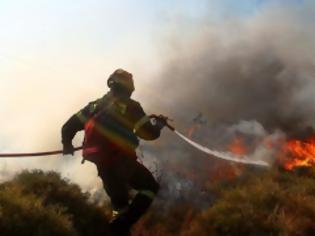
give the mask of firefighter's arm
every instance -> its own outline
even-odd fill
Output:
[[[157,139],[160,135],[161,130],[166,124],[166,119],[163,118],[165,117],[160,116],[153,118],[149,116],[147,116],[141,107],[140,105],[138,108],[138,112],[139,118],[135,124],[134,129],[135,134],[139,137],[145,140],[152,140]]]
[[[63,126],[61,131],[62,135],[63,153],[64,154],[69,154],[73,155],[74,151],[73,145],[72,144],[72,140],[76,133],[84,128],[84,125],[78,117],[77,114],[72,115]]]
[[[74,150],[73,149],[72,140],[77,132],[83,130],[85,122],[89,119],[95,111],[97,105],[97,101],[90,103],[78,112],[70,117],[67,121],[63,126],[61,131],[62,137],[63,150],[63,154],[73,154]]]

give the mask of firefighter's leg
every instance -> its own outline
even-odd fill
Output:
[[[139,163],[135,161],[134,166],[133,172],[131,176],[130,183],[131,187],[137,190],[138,192],[130,205],[128,211],[123,215],[127,221],[127,223],[130,227],[137,222],[140,218],[147,210],[150,206],[153,200],[159,189],[159,185],[156,181],[151,173],[146,167]]]
[[[128,202],[129,198],[128,191],[128,187],[125,179],[119,174],[121,173],[117,173],[117,168],[116,168],[112,166],[107,166],[97,165],[98,173],[98,174],[102,180],[104,188],[111,201],[112,205],[114,211],[113,212],[114,214],[122,211],[128,208]]]
[[[126,221],[121,221],[120,216],[124,214],[129,208],[129,204],[128,186],[126,180],[119,170],[119,166],[109,166],[97,165],[98,173],[102,180],[104,188],[108,196],[110,197],[113,209],[112,219],[109,225],[112,236],[129,236],[130,234],[129,228],[130,229],[129,225],[124,222]]]

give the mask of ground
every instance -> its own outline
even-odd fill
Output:
[[[313,220],[315,216],[315,172],[313,168],[299,168],[289,172],[275,168],[261,173],[254,170],[247,170],[240,176],[233,179],[218,181],[207,184],[202,194],[210,197],[198,203],[193,198],[198,198],[199,192],[191,193],[191,202],[189,197],[184,199],[172,200],[168,201],[164,198],[157,199],[149,211],[133,229],[133,235],[140,235],[144,236],[155,235],[250,235],[315,235],[315,224]],[[88,194],[82,192],[78,186],[62,178],[55,172],[23,171],[13,179],[0,185],[0,227],[1,235],[39,235],[43,236],[50,235],[108,235],[107,223],[110,209],[107,202],[100,206],[93,203]]]

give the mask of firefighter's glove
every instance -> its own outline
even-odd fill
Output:
[[[63,155],[67,155],[68,154],[73,155],[74,153],[74,148],[72,144],[73,143],[64,143],[63,146]]]
[[[165,126],[166,126],[168,118],[162,115],[160,115],[156,117],[156,126],[160,128],[161,129]]]

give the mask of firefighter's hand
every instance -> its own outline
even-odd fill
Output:
[[[159,127],[162,129],[165,125],[166,126],[168,118],[168,117],[161,115],[160,115],[156,117],[157,125]]]
[[[73,143],[66,143],[68,144],[63,144],[63,155],[67,155],[68,154],[73,155],[74,153],[74,148],[72,144]]]

